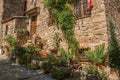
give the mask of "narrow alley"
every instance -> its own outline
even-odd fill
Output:
[[[38,70],[32,70],[24,66],[19,66],[21,65],[14,64],[8,59],[7,58],[7,57],[2,55],[2,57],[0,54],[0,80],[54,80],[48,75],[42,74],[42,72]]]

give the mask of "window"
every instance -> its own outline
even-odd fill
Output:
[[[81,18],[90,16],[92,7],[93,7],[93,2],[96,2],[93,0],[74,0],[73,3],[71,3],[74,17],[77,18]],[[54,19],[52,14],[49,10],[50,15],[49,16],[49,20],[48,25],[52,25],[54,23]]]
[[[6,36],[8,33],[8,25],[6,25],[5,34]]]
[[[73,7],[73,13],[76,18],[80,18],[89,16],[92,8],[93,7],[92,0],[74,0],[73,5],[72,3]]]

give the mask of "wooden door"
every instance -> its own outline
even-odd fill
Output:
[[[31,36],[33,37],[36,32],[37,22],[37,16],[33,16],[35,17],[32,17],[31,22]]]

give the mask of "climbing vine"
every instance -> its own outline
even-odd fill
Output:
[[[55,22],[57,24],[57,28],[62,30],[64,37],[65,38],[68,45],[68,48],[72,54],[73,54],[77,53],[79,45],[79,44],[74,35],[74,24],[75,20],[73,16],[70,3],[73,1],[71,0],[45,0],[44,3],[45,5],[49,10],[52,14]]]
[[[115,33],[115,25],[110,21],[109,25],[110,23],[110,34],[111,36],[110,41],[109,50],[110,56],[109,54],[110,65],[111,67],[116,68],[120,70],[120,46],[118,44]]]

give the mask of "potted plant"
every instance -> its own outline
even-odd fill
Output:
[[[103,70],[99,70],[99,74],[100,80],[108,80],[108,76],[109,76],[107,72]]]
[[[49,54],[46,58],[41,56],[44,61],[42,61],[41,67],[44,71],[44,73],[49,73],[56,68],[57,64],[58,62],[59,64],[59,60],[54,56],[55,55]]]
[[[86,79],[87,80],[99,80],[99,73],[96,67],[92,66],[90,66],[86,68],[86,74],[87,72]]]
[[[108,55],[108,54],[105,49],[105,45],[103,44],[99,46],[94,49],[96,50],[90,51],[85,52],[85,54],[88,59],[89,61],[90,59],[90,62],[94,65],[95,65],[100,69],[104,69],[105,67],[104,68],[104,63]]]
[[[41,66],[42,70],[43,68],[44,73],[50,73],[52,70],[52,64],[49,62],[43,62]]]
[[[52,71],[51,75],[54,79],[59,80],[65,80],[65,76],[66,77],[64,72],[61,70],[56,70]]]
[[[71,59],[73,56],[69,51],[67,52],[62,48],[60,49],[59,50],[61,54],[61,57],[59,59],[59,63],[60,67],[59,65],[60,70],[64,71],[65,74],[69,76],[71,74],[72,70],[71,66],[70,65]]]
[[[96,80],[101,79],[99,80],[104,80],[103,77],[103,75],[101,75],[106,73],[102,72],[99,72],[97,68],[96,67],[100,68],[98,69],[101,70],[99,69],[104,70],[105,66],[104,68],[103,64],[104,66],[103,61],[107,58],[108,54],[105,50],[105,45],[103,44],[99,46],[94,49],[96,50],[90,51],[85,52],[85,54],[89,61],[90,60],[92,64],[92,66],[89,66],[87,69],[87,74],[90,74],[90,73],[94,75],[94,76],[97,75],[96,78]],[[92,79],[89,79],[89,76],[87,75],[88,80],[90,80]],[[98,79],[97,77],[98,75]]]
[[[103,60],[104,61],[108,54],[105,50],[105,45],[103,44],[97,47],[96,48],[95,50],[91,51],[86,51],[85,54],[88,59],[95,65],[99,65],[98,66],[102,64]]]

